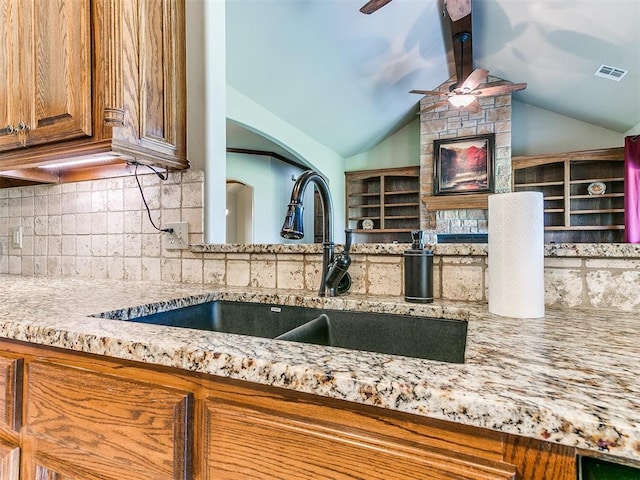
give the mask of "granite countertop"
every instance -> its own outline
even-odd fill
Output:
[[[618,243],[559,243],[557,244],[544,244],[544,257],[578,257],[601,258],[640,258],[640,244]],[[190,246],[190,250],[195,253],[260,253],[283,254],[322,253],[322,244],[310,244],[292,243],[290,244],[195,244]],[[428,244],[426,247],[432,250],[435,255],[447,256],[474,255],[480,256],[487,255],[488,249],[488,243],[441,243],[439,244]],[[352,254],[387,255],[401,255],[411,244],[393,243],[386,244],[372,243],[357,243],[352,245],[351,250]],[[340,250],[343,246],[337,244],[336,248]]]
[[[395,297],[369,297],[350,294],[340,298],[319,299],[314,292],[224,288],[179,284],[0,275],[0,337],[218,375],[373,405],[602,452],[634,462],[640,462],[640,346],[637,313],[548,309],[544,319],[512,319],[489,314],[486,305],[438,301],[427,305],[409,304]],[[220,299],[424,315],[469,321],[465,364],[453,364],[236,335],[188,330],[92,317],[88,315],[118,310],[123,317],[216,299]]]

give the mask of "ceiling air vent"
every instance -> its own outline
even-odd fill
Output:
[[[596,76],[598,76],[610,79],[610,80],[619,81],[627,74],[627,71],[622,69],[602,64],[595,73]]]

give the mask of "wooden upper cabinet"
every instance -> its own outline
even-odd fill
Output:
[[[17,88],[20,84],[20,77],[18,28],[19,0],[0,0],[0,39],[4,39],[0,44],[0,151],[18,148],[22,145],[21,139],[17,132],[17,122],[22,113],[22,109],[20,105],[20,97],[17,93]]]
[[[91,135],[91,30],[90,25],[91,13],[89,0],[48,0],[44,2],[32,0],[20,2],[25,6],[25,14],[34,21],[28,28],[26,22],[21,22],[22,40],[19,50],[23,53],[22,84],[18,89],[24,96],[22,103],[24,111],[19,121],[25,123],[24,144],[29,146]]]
[[[0,34],[7,39],[1,52],[0,67],[4,74],[3,85],[0,89],[0,151],[87,136],[91,135],[91,55],[90,0],[52,0],[44,2],[29,0],[4,0],[0,16]]]
[[[5,480],[20,480],[20,449],[18,446],[6,444],[4,441],[0,440],[0,479]]]
[[[110,52],[105,52],[112,78],[107,83],[110,89],[106,97],[116,103],[121,94],[123,106],[123,128],[113,128],[113,148],[118,152],[143,161],[162,163],[172,168],[184,168],[188,165],[186,159],[186,115],[185,26],[184,0],[144,0],[136,3],[126,0],[107,0],[121,5],[116,9],[112,3],[105,7],[105,13],[113,17],[108,23],[113,26],[110,34],[103,32],[109,38]],[[107,114],[114,112],[118,105],[106,105]],[[118,125],[117,118],[110,118],[114,125]],[[130,101],[134,97],[138,101]]]
[[[55,167],[74,159],[95,160],[105,165],[125,165],[126,160],[152,164],[175,170],[188,168],[186,150],[185,0],[17,0],[0,0],[0,38],[7,39],[0,49],[0,176],[51,183],[75,180],[67,168]],[[83,178],[93,178],[86,172]]]

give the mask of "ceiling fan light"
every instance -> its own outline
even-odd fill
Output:
[[[475,97],[472,95],[466,95],[462,94],[464,95],[456,95],[452,96],[449,98],[449,102],[454,106],[459,108],[468,106],[469,105],[474,101]]]

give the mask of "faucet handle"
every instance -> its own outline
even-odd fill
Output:
[[[349,229],[345,229],[346,241],[344,249],[345,254],[349,254],[349,253],[351,247],[353,236],[353,230]]]
[[[347,271],[351,263],[349,251],[351,247],[352,238],[353,234],[352,230],[345,230],[346,237],[346,241],[343,252],[337,254],[328,267],[325,277],[325,284],[331,297],[337,294],[345,293],[349,288],[351,284],[351,279]]]

